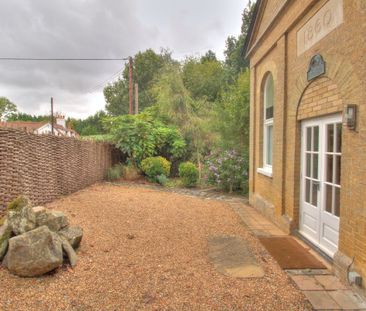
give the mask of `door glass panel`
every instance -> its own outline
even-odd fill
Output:
[[[325,209],[328,213],[332,213],[332,202],[333,194],[332,196],[333,187],[329,185],[326,185],[325,192],[326,190],[325,199]]]
[[[311,176],[315,179],[318,179],[318,161],[319,155],[317,154],[313,154],[313,176]]]
[[[305,192],[305,201],[308,203],[310,203],[310,192],[311,188],[310,185],[311,183],[309,179],[306,179]]]
[[[338,217],[340,217],[340,188],[336,187],[335,190],[335,201],[334,206],[335,204],[334,211],[334,215]]]
[[[306,133],[306,143],[307,141],[306,145],[307,147],[306,146],[306,151],[311,151],[311,147],[312,133],[312,128],[310,127],[308,127]]]
[[[329,124],[328,126],[327,124],[327,152],[333,152],[334,140],[334,126],[333,124]]]
[[[320,127],[316,126],[314,128],[314,139],[313,143],[314,143],[313,147],[313,151],[319,151],[319,128]]]
[[[340,153],[342,152],[342,123],[338,123],[337,125],[336,123],[336,148],[335,152]]]
[[[311,204],[315,206],[319,205],[318,204],[318,184],[313,181],[312,184],[312,195]]]
[[[327,155],[326,158],[326,181],[332,183],[333,183],[333,155]]]
[[[306,177],[311,177],[311,154],[307,153],[309,154],[306,154]]]
[[[335,179],[334,183],[338,185],[340,185],[341,179],[341,156],[335,156]]]

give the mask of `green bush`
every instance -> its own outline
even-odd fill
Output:
[[[109,117],[104,120],[104,126],[109,132],[108,138],[111,138],[116,147],[120,149],[125,155],[139,167],[142,160],[146,158],[161,155],[171,160],[176,160],[182,158],[185,154],[186,148],[186,144],[185,140],[178,129],[164,124],[156,120],[148,113],[142,112],[141,114],[135,115],[124,115],[116,117]]]
[[[216,185],[225,190],[231,192],[239,190],[246,194],[248,190],[248,157],[247,153],[242,151],[241,153],[234,150],[218,150],[210,156],[207,161],[207,168],[208,172],[207,181],[211,184]]]
[[[123,169],[124,168],[120,165],[122,164],[116,164],[108,169],[106,178],[107,178],[108,181],[118,180],[117,179],[121,178]]]
[[[157,177],[157,181],[160,185],[165,186],[166,186],[168,182],[168,178],[165,175],[161,174],[163,175],[158,175]]]
[[[188,187],[192,187],[196,186],[198,180],[199,174],[197,167],[191,162],[184,162],[186,163],[181,163],[179,167],[179,176],[181,177],[183,186]]]
[[[161,175],[169,176],[170,175],[171,163],[167,160],[165,158],[158,156],[160,157],[150,157],[143,160],[142,160],[141,164],[141,168],[144,173],[148,176],[149,180],[153,181],[154,182],[158,182],[158,176]]]

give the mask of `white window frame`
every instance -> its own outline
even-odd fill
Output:
[[[270,73],[266,79],[265,86],[264,84],[263,105],[263,165],[262,167],[257,169],[257,172],[264,175],[268,177],[272,177],[273,155],[273,132],[274,134],[273,127],[273,117],[269,119],[266,119],[267,97],[269,79],[272,79],[272,85],[273,83],[273,77]],[[268,148],[267,150],[268,142],[268,128],[272,126],[272,152],[271,156],[272,162],[270,165],[267,160],[268,156]],[[274,108],[274,84],[273,86],[273,110]]]

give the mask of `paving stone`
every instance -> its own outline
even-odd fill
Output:
[[[257,261],[255,257],[248,246],[248,242],[241,238],[235,236],[222,235],[210,237],[208,242],[209,254],[209,258],[217,271],[226,275],[238,278],[264,277],[264,271]]]
[[[296,284],[299,288],[300,290],[307,291],[323,291],[324,289],[316,280],[313,276],[303,275],[291,275],[290,277]]]
[[[347,289],[346,286],[343,285],[338,278],[332,275],[316,275],[315,278],[326,290],[343,290]]]
[[[286,270],[287,273],[291,275],[325,275],[329,275],[332,273],[328,270],[326,269],[298,269],[296,270],[292,269],[290,270]]]
[[[337,303],[340,306],[345,310],[365,310],[366,308],[366,304],[360,297],[360,296],[350,290],[339,290],[335,291],[330,291],[329,294]]]
[[[312,305],[315,310],[341,310],[341,307],[336,303],[328,293],[327,291],[303,291],[303,292]]]

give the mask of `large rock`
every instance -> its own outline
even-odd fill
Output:
[[[62,247],[64,252],[68,258],[71,266],[73,268],[76,266],[77,262],[77,256],[73,248],[66,238],[61,237],[62,243]]]
[[[56,232],[68,226],[69,224],[68,220],[65,214],[59,211],[47,211],[40,213],[37,217],[37,226],[47,226],[51,231]]]
[[[36,221],[37,220],[43,216],[47,211],[45,207],[41,206],[35,206],[37,207],[33,207],[32,209],[36,217]]]
[[[12,232],[12,230],[7,221],[7,219],[2,226],[0,228],[0,261],[2,260],[6,253],[8,246],[8,240],[10,239]]]
[[[62,240],[55,233],[50,231],[47,226],[43,226],[36,229],[10,239],[8,251],[6,257],[6,265],[10,272],[19,276],[28,277],[40,276],[41,275],[51,271],[63,264]]]
[[[83,230],[81,227],[75,226],[69,226],[71,227],[67,227],[59,231],[58,234],[62,237],[66,238],[71,245],[74,249],[78,248],[81,242],[83,235]]]
[[[22,207],[18,209],[10,210],[8,212],[7,219],[10,227],[15,235],[19,235],[27,232],[32,230],[36,228],[36,217],[30,205],[27,205]]]

